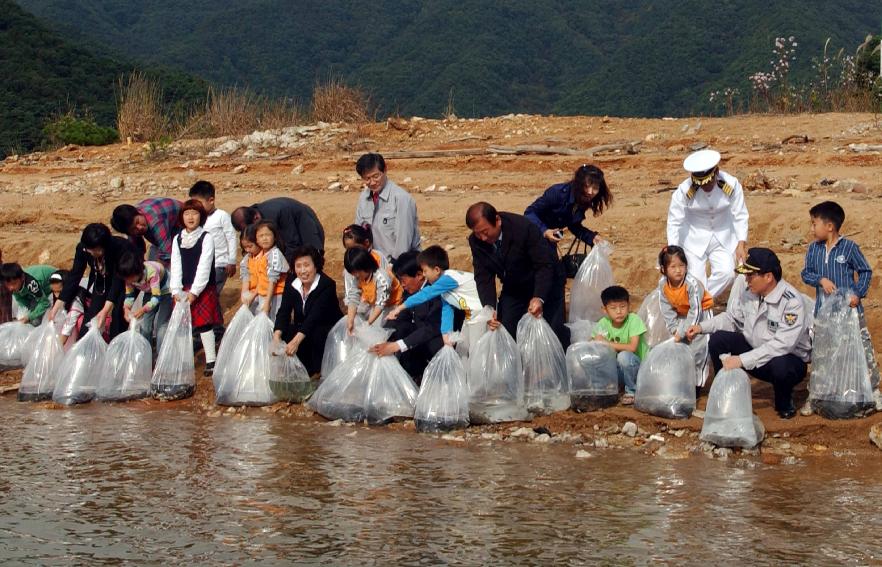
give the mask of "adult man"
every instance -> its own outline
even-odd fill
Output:
[[[526,311],[538,318],[544,315],[547,321],[562,320],[559,312],[563,310],[563,297],[552,285],[555,261],[545,240],[536,225],[523,216],[506,212],[498,212],[490,203],[480,202],[469,207],[466,217],[466,224],[473,231],[468,240],[472,254],[475,280],[482,305],[495,307],[496,311],[488,326],[495,329],[501,323],[514,338],[518,322]],[[566,328],[561,324],[555,330],[564,345],[569,342],[561,337]],[[495,280],[498,276],[503,285],[497,302]]]
[[[238,207],[232,214],[232,221],[235,228],[241,232],[248,226],[262,220],[271,221],[279,231],[285,250],[286,254],[303,245],[309,245],[324,253],[324,230],[315,212],[307,205],[294,199],[285,197],[276,197],[248,207]]]
[[[142,201],[135,205],[120,205],[115,208],[112,214],[111,225],[113,229],[120,233],[127,235],[135,251],[143,256],[147,253],[145,240],[151,243],[150,259],[158,260],[169,269],[170,265],[173,239],[180,231],[178,220],[181,203],[175,199],[167,198],[150,198]]]
[[[741,185],[736,178],[719,169],[720,154],[712,150],[701,150],[688,156],[682,165],[691,175],[673,193],[669,209],[667,224],[667,244],[683,247],[687,256],[689,273],[701,282],[713,297],[718,297],[728,288],[734,278],[734,268],[744,260],[748,230],[748,214]],[[710,279],[706,274],[708,260],[711,265]]]
[[[751,248],[744,263],[737,270],[746,276],[747,288],[741,292],[740,301],[732,302],[732,308],[719,316],[690,327],[686,334],[690,340],[700,333],[710,333],[709,353],[716,372],[722,369],[743,368],[757,378],[773,384],[775,409],[781,418],[790,419],[796,414],[792,396],[792,389],[804,379],[811,356],[810,325],[810,314],[806,312],[801,294],[790,284],[782,279],[782,269],[778,258],[771,250],[764,248]],[[722,354],[732,355],[724,360],[719,359]]]
[[[381,251],[392,262],[405,252],[419,249],[420,237],[416,205],[409,193],[390,180],[386,174],[386,164],[381,154],[369,153],[361,156],[356,163],[356,171],[365,183],[365,188],[360,195],[355,214],[355,224],[371,226],[374,249]]]

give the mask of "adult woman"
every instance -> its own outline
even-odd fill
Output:
[[[111,319],[107,333],[110,339],[126,329],[126,324],[123,314],[125,283],[116,273],[116,268],[120,258],[124,252],[131,250],[131,246],[125,239],[112,236],[109,227],[100,223],[93,223],[85,226],[75,253],[73,266],[58,299],[50,310],[50,319],[54,319],[59,309],[65,308],[69,310],[81,291],[80,283],[88,266],[89,270],[85,296],[84,322],[95,320],[102,330],[109,314]]]
[[[667,245],[677,245],[685,250],[688,261],[689,273],[704,285],[705,289],[716,299],[730,286],[735,276],[735,265],[743,262],[745,256],[749,217],[741,185],[736,178],[719,169],[720,154],[712,150],[701,150],[688,156],[682,165],[691,176],[681,183],[672,196],[668,214],[667,227]],[[707,277],[707,265],[710,261],[711,275]]]
[[[320,371],[323,352],[326,339],[332,327],[343,316],[337,298],[335,281],[323,272],[324,259],[315,247],[306,245],[295,248],[290,254],[292,260],[294,277],[288,277],[282,297],[282,301],[276,316],[274,337],[276,341],[285,341],[287,355],[297,354],[310,375]]]

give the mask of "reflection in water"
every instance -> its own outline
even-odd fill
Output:
[[[598,451],[591,460],[575,460],[572,447],[495,442],[457,444],[415,434],[287,421],[265,413],[242,418],[212,418],[172,409],[95,405],[54,411],[2,399],[0,409],[0,548],[5,562],[101,564],[127,562],[235,564],[296,561],[309,564],[632,564],[660,560],[672,563],[878,563],[882,550],[875,537],[879,522],[875,504],[882,494],[879,481],[871,473],[814,465],[795,467],[742,466],[703,459],[665,461],[622,451]]]

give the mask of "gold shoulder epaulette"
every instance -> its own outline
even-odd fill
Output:
[[[727,197],[731,196],[734,190],[734,188],[723,179],[721,177],[718,181],[718,185]]]

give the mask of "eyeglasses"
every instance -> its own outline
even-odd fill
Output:
[[[374,182],[380,180],[385,173],[378,171],[372,174],[362,176],[362,180],[366,182]]]

